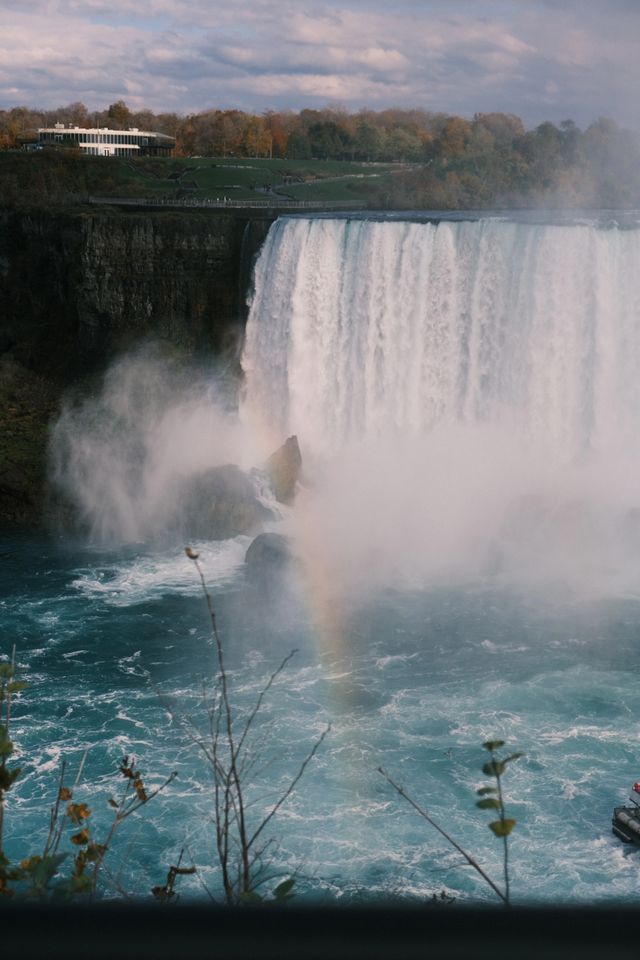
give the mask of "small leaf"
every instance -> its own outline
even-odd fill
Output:
[[[510,762],[514,761],[524,756],[525,754],[521,752],[517,752],[503,759],[502,763],[506,765]]]
[[[477,795],[482,796],[489,794],[498,793],[497,788],[490,786],[486,786],[481,788],[476,791]]]
[[[482,766],[482,771],[485,775],[497,777],[503,774],[505,769],[504,762],[493,760]]]
[[[64,786],[60,788],[58,798],[61,801],[68,801],[72,799],[72,792],[70,788]]]
[[[489,751],[493,751],[500,748],[504,745],[505,741],[497,739],[498,740],[490,740],[483,743],[483,747]]]
[[[110,798],[108,802],[111,807],[117,809],[118,809],[119,805],[115,799],[111,798]]]
[[[99,862],[104,856],[108,849],[106,845],[95,843],[90,843],[86,850],[86,859],[90,862]]]
[[[276,899],[280,900],[289,899],[293,888],[295,884],[295,878],[288,878],[276,887],[273,892]]]
[[[512,819],[506,819],[502,820],[499,820],[489,823],[489,827],[496,837],[505,837],[509,835],[516,824],[516,820]]]
[[[90,876],[80,874],[72,877],[72,885],[73,893],[78,894],[88,893],[92,891],[93,887],[93,882]]]
[[[86,828],[75,834],[70,837],[71,842],[75,845],[81,846],[87,844],[89,841],[89,832]]]
[[[21,691],[27,688],[27,683],[23,681],[13,681],[8,683],[6,689],[8,693],[16,693]]]
[[[498,799],[491,797],[477,801],[476,804],[477,807],[483,809],[500,809],[500,805]]]
[[[34,882],[41,887],[45,887],[55,875],[60,865],[66,858],[67,855],[63,853],[49,856],[41,859],[37,858],[39,861],[31,872]]]
[[[80,825],[79,824],[90,816],[91,811],[87,804],[83,803],[76,803],[68,805],[66,813],[73,823]]]
[[[199,553],[193,550],[190,546],[185,547],[185,552],[188,558],[192,560],[197,560],[199,556]]]
[[[130,766],[126,756],[120,766],[120,771],[123,776],[127,779],[134,780],[140,775],[134,770],[134,765],[133,761]]]
[[[134,780],[134,787],[137,795],[139,799],[143,803],[147,801],[148,797],[142,781],[139,777]]]
[[[22,768],[15,768],[11,770],[5,766],[0,766],[0,791],[8,791],[20,774]]]
[[[251,903],[255,904],[263,902],[263,898],[258,894],[254,891],[246,891],[241,894],[239,898],[241,902],[246,903]]]

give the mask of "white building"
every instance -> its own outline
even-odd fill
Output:
[[[37,147],[41,147],[58,144],[62,146],[76,147],[84,153],[99,156],[138,156],[142,155],[169,156],[175,145],[175,140],[167,135],[131,128],[126,131],[103,128],[84,128],[58,123],[51,127],[38,129],[38,140]]]

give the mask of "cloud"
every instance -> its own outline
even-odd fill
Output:
[[[183,114],[222,106],[254,110],[323,106],[335,100],[352,109],[367,106],[419,106],[469,116],[478,111],[503,110],[521,115],[528,125],[571,117],[583,125],[603,114],[639,129],[640,123],[633,96],[640,80],[640,4],[621,0],[398,0],[393,7],[383,0],[295,0],[236,0],[232,4],[203,0],[2,0],[0,19],[0,106],[21,104],[50,108],[81,99],[92,110],[124,97],[133,109],[174,110]]]

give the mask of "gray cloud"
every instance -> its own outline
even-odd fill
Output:
[[[335,101],[347,107],[420,106],[469,116],[478,111],[502,110],[520,114],[528,125],[571,117],[583,125],[604,114],[640,130],[635,94],[640,80],[640,5],[633,0],[396,0],[393,9],[383,0],[298,0],[237,0],[233,3],[203,0],[2,0],[0,19],[0,106],[22,104],[51,108],[80,99],[94,110],[122,97],[132,107],[188,113],[222,106],[261,111],[268,108],[322,106]]]

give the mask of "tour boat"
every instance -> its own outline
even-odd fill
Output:
[[[629,799],[631,806],[615,806],[612,819],[612,832],[623,842],[640,846],[640,782],[633,783],[632,794]]]

